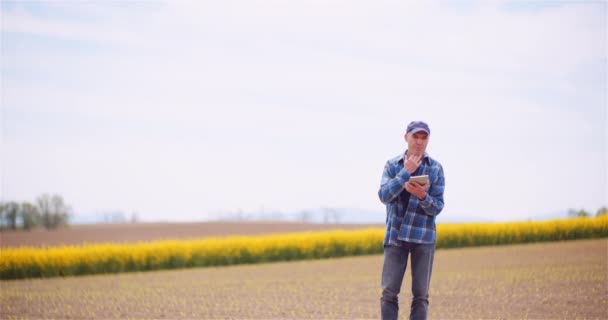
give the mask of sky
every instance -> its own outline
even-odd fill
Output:
[[[385,161],[405,151],[403,136],[407,122],[425,120],[432,129],[427,153],[443,165],[446,179],[445,207],[438,220],[518,221],[563,212],[571,208],[593,212],[608,204],[607,5],[606,1],[249,1],[1,1],[1,117],[0,200],[31,202],[44,193],[61,194],[76,215],[97,215],[109,211],[135,212],[142,221],[201,221],[236,212],[282,211],[291,212],[316,208],[347,208],[379,213],[369,220],[384,223],[384,207],[377,194]]]

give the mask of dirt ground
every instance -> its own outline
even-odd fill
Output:
[[[30,231],[6,231],[0,232],[0,247],[37,246],[46,246],[69,245],[87,243],[114,242],[129,242],[148,241],[166,239],[187,239],[207,237],[238,235],[257,235],[277,233],[330,230],[341,229],[348,230],[375,227],[383,228],[385,225],[343,224],[319,224],[295,222],[249,222],[245,221],[231,222],[220,222],[178,223],[152,223],[73,225],[49,231],[41,228]]]
[[[379,319],[380,278],[382,255],[322,260],[124,274],[10,281],[0,281],[0,319],[261,319]],[[491,247],[437,250],[430,291],[430,319],[608,319],[608,239],[598,239]],[[411,297],[409,272],[404,281],[400,301],[402,318],[407,318]]]

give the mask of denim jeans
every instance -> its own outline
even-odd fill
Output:
[[[435,248],[435,244],[426,244],[404,243],[405,247],[397,246],[384,246],[384,262],[382,276],[381,318],[385,320],[398,318],[398,295],[400,291],[407,264],[408,255],[411,255],[412,292],[413,298],[411,305],[410,320],[426,319],[429,302],[429,288]]]

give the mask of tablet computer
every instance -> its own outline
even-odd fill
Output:
[[[429,180],[429,176],[427,175],[421,175],[417,176],[411,176],[408,181],[409,182],[416,182],[421,185],[425,185]]]

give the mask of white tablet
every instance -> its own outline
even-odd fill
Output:
[[[429,180],[428,175],[420,175],[418,176],[411,176],[408,181],[409,182],[416,182],[421,185],[425,185]]]

